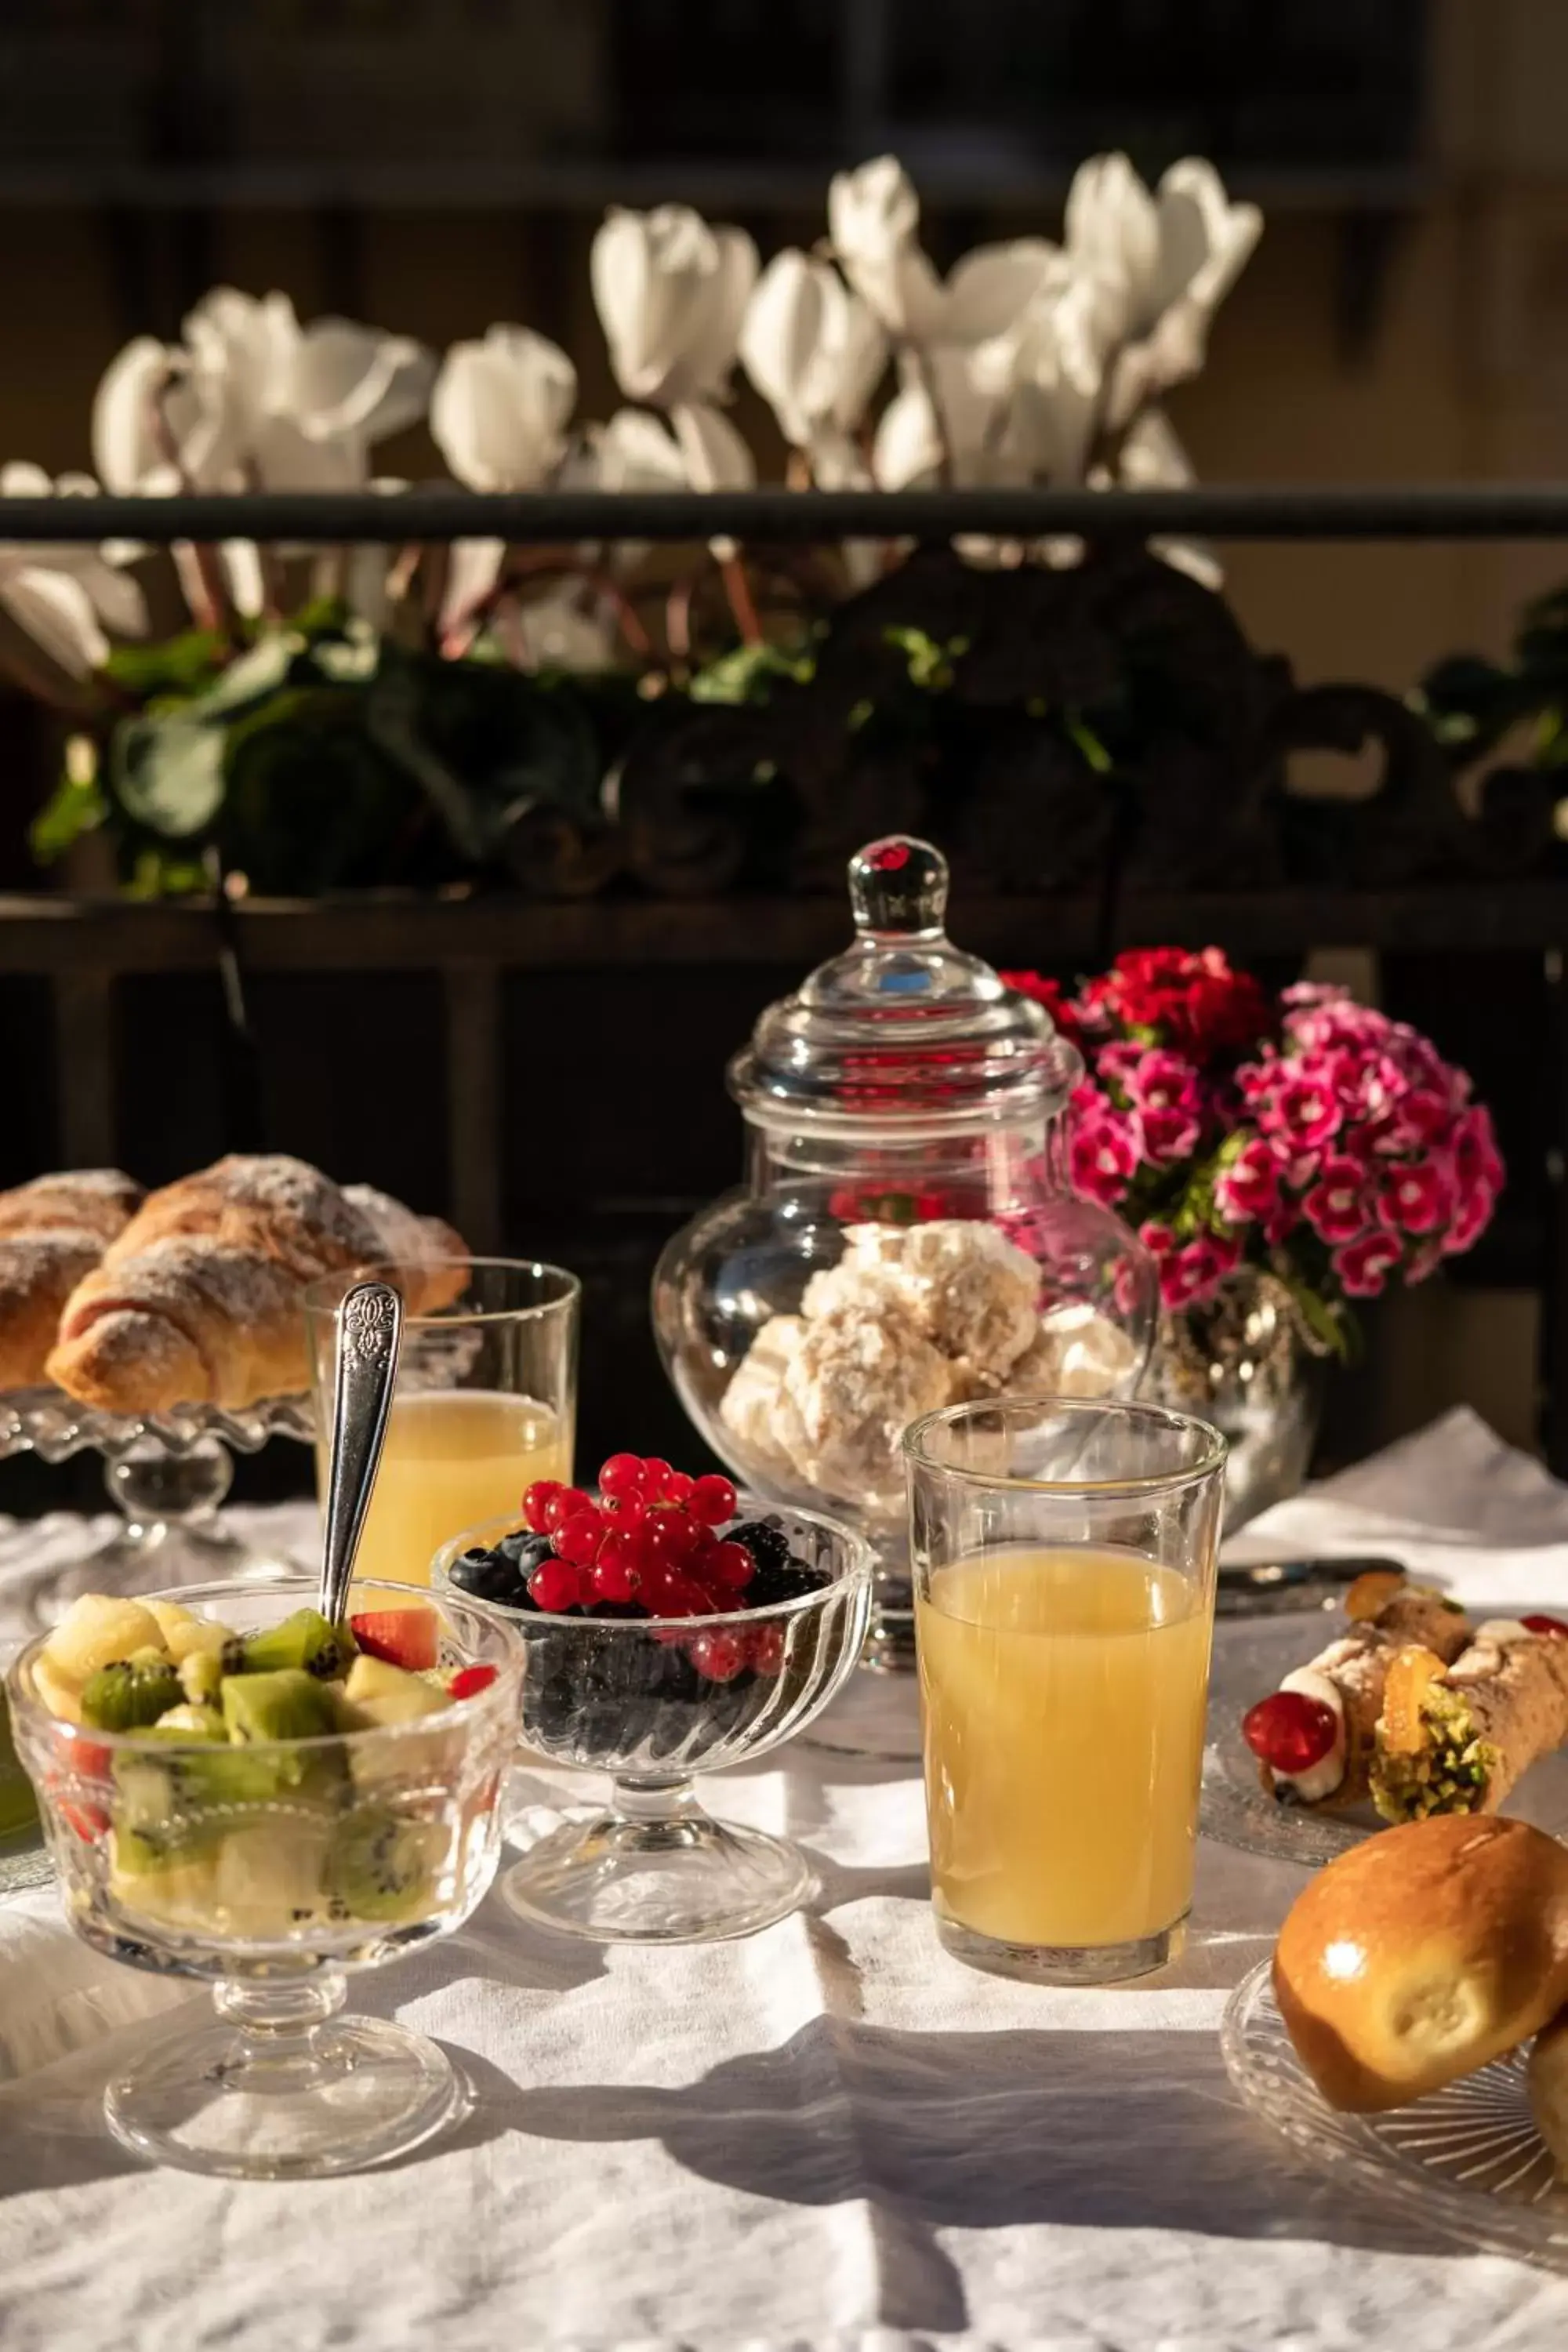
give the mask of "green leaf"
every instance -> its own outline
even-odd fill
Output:
[[[439,758],[420,732],[420,695],[418,673],[409,665],[384,666],[364,698],[364,724],[376,746],[418,783],[461,854],[477,864],[486,853],[485,830],[479,807],[461,778]]]
[[[204,719],[231,719],[263,703],[289,679],[297,661],[308,653],[305,639],[290,631],[274,629],[228,664],[217,679],[189,704],[190,716]]]
[[[209,828],[222,803],[225,791],[225,738],[222,731],[179,717],[123,719],[115,730],[110,748],[110,772],[114,795],[129,815],[153,831],[172,838],[191,837]]]
[[[921,629],[904,626],[889,626],[883,630],[883,642],[905,654],[910,681],[924,691],[943,691],[952,684],[952,672],[945,649]]]
[[[734,705],[769,702],[773,685],[781,679],[798,684],[808,683],[815,674],[815,657],[806,652],[794,655],[771,643],[741,646],[706,666],[692,677],[689,689],[689,698],[696,702]]]
[[[1087,764],[1094,773],[1104,775],[1111,772],[1113,762],[1110,752],[1079,713],[1070,709],[1064,714],[1064,723],[1067,733]]]
[[[181,858],[148,845],[137,851],[131,873],[124,886],[127,897],[142,899],[202,894],[210,887],[206,868],[200,861]]]
[[[110,811],[96,775],[80,781],[62,774],[46,805],[34,818],[27,834],[34,858],[41,865],[52,864],[79,839],[101,825]]]
[[[102,674],[140,700],[158,693],[171,693],[184,698],[201,690],[220,670],[229,647],[222,637],[211,631],[193,630],[157,644],[121,645],[112,649],[102,666]]]
[[[1344,1364],[1354,1361],[1359,1349],[1361,1331],[1353,1315],[1342,1301],[1330,1301],[1276,1255],[1273,1269],[1290,1297],[1308,1331]]]

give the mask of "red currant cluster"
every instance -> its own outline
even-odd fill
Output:
[[[625,1453],[610,1456],[600,1469],[598,1501],[582,1490],[546,1480],[531,1484],[522,1498],[527,1527],[550,1540],[552,1555],[535,1566],[527,1585],[538,1609],[552,1613],[605,1603],[632,1604],[661,1619],[710,1615],[740,1608],[757,1567],[752,1553],[743,1544],[722,1540],[715,1531],[736,1515],[737,1493],[730,1480],[715,1474],[693,1478],[658,1458],[645,1459]]]

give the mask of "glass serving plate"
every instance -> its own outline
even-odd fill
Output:
[[[1232,1994],[1220,2031],[1223,2060],[1246,2105],[1318,2168],[1474,2250],[1507,2254],[1554,2270],[1568,2270],[1568,2189],[1554,2183],[1552,2159],[1530,2114],[1524,2053],[1514,2053],[1408,2106],[1378,2115],[1340,2114],[1322,2100],[1290,2043],[1274,1998],[1267,1960],[1251,1971]]]
[[[1265,1616],[1219,1619],[1215,1626],[1204,1763],[1200,1827],[1203,1834],[1240,1851],[1317,1868],[1385,1826],[1370,1803],[1336,1812],[1279,1802],[1261,1785],[1259,1763],[1241,1737],[1241,1718],[1255,1702],[1278,1687],[1284,1674],[1303,1665],[1345,1627],[1338,1607]],[[1568,1841],[1568,1749],[1536,1763],[1512,1790],[1501,1810]],[[1488,1614],[1508,1617],[1538,1603],[1490,1604]]]
[[[34,1622],[50,1625],[83,1592],[99,1590],[135,1593],[219,1580],[299,1573],[299,1563],[258,1552],[225,1526],[218,1511],[232,1481],[231,1452],[255,1453],[278,1434],[310,1444],[314,1436],[310,1400],[304,1394],[269,1399],[236,1411],[207,1404],[179,1407],[159,1414],[120,1416],[79,1404],[56,1388],[39,1388],[0,1394],[0,1460],[28,1451],[53,1465],[89,1450],[105,1456],[105,1487],[127,1524],[108,1544],[39,1580],[28,1594]]]

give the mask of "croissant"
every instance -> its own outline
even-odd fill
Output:
[[[458,1234],[442,1220],[412,1212],[396,1199],[364,1184],[344,1187],[344,1198],[364,1216],[377,1233],[383,1262],[395,1263],[404,1275],[405,1304],[409,1314],[428,1315],[454,1303],[461,1295],[468,1279],[468,1246]],[[418,1280],[409,1280],[408,1269],[419,1269]]]
[[[0,1391],[41,1384],[63,1307],[79,1280],[97,1265],[107,1246],[129,1221],[142,1198],[142,1188],[120,1171],[98,1170],[45,1176],[0,1194]]]
[[[230,1158],[153,1194],[67,1300],[47,1375],[79,1402],[121,1413],[156,1412],[181,1404],[213,1402],[232,1410],[307,1387],[310,1371],[300,1293],[313,1280],[399,1254],[398,1244],[421,1243],[418,1262],[430,1270],[407,1297],[411,1312],[423,1312],[463,1286],[460,1272],[440,1262],[464,1247],[451,1229],[364,1190],[355,1202],[328,1178],[301,1160],[277,1156]]]

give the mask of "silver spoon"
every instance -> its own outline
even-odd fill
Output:
[[[326,1528],[318,1606],[330,1623],[338,1624],[344,1614],[354,1561],[384,1445],[400,1349],[403,1307],[400,1294],[387,1283],[370,1280],[347,1291],[338,1312],[338,1340],[325,1517]]]

